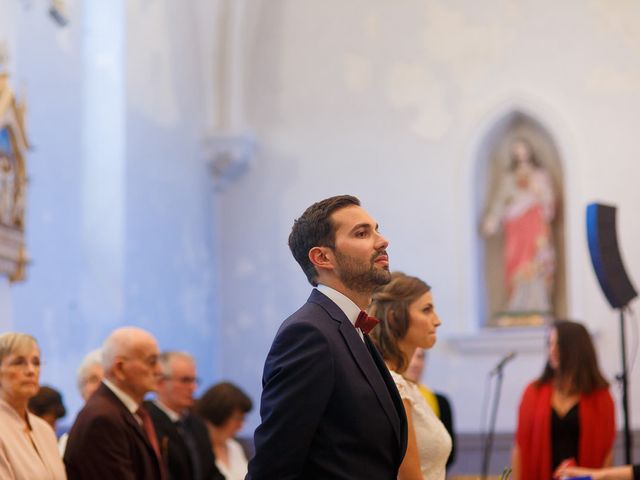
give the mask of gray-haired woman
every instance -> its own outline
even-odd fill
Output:
[[[9,332],[0,335],[0,426],[0,478],[8,480],[32,479],[47,480],[65,480],[66,476],[64,465],[59,455],[54,431],[45,421],[29,412],[27,407],[29,399],[39,391],[40,364],[40,351],[35,338],[29,335]]]

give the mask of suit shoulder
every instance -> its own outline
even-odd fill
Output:
[[[317,311],[313,308],[302,311],[300,310],[285,320],[278,330],[273,341],[272,349],[278,349],[278,347],[283,347],[288,350],[293,343],[298,344],[323,344],[330,345],[334,342],[333,338],[337,332],[338,323],[336,322],[319,307],[321,313]]]
[[[340,322],[335,321],[331,316],[322,306],[312,302],[307,302],[285,320],[280,327],[278,333],[290,328],[307,328],[321,331],[325,331],[329,329],[336,329]]]
[[[51,438],[55,442],[57,442],[54,431],[51,427],[46,421],[39,417],[34,414],[29,413],[28,417],[29,421],[32,425],[32,429],[46,436]]]
[[[108,398],[94,395],[90,398],[82,409],[81,409],[71,430],[72,431],[78,428],[86,428],[95,427],[96,423],[102,425],[108,424],[117,425],[124,424],[125,407],[119,408],[115,401]]]
[[[153,402],[149,401],[144,401],[143,405],[147,411],[157,429],[160,428],[163,430],[174,428],[173,422],[171,418],[160,408]]]
[[[150,416],[160,419],[169,418],[166,413],[159,408],[154,402],[150,401],[144,401],[143,404],[144,408],[146,409]]]

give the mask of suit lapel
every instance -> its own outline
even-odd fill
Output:
[[[178,430],[176,423],[152,401],[146,401],[145,405],[152,418],[155,427],[163,458],[168,458],[168,445],[170,442],[177,448],[181,450],[183,454],[188,455],[188,448],[183,437]]]
[[[157,458],[154,450],[142,426],[138,422],[132,413],[127,408],[123,402],[105,385],[101,385],[99,388],[103,390],[101,393],[110,397],[111,401],[118,406],[124,420],[136,433],[144,443],[152,455],[153,458]]]
[[[144,442],[148,449],[153,455],[154,459],[156,455],[152,445],[147,437],[146,433],[143,428],[138,422],[132,413],[125,408],[125,411],[123,411],[123,416],[125,420],[133,429],[137,434]]]
[[[382,357],[368,335],[364,335],[365,341],[370,353],[380,372],[383,380],[387,387],[387,391],[390,395],[392,401],[395,406],[395,412],[399,415],[398,420],[399,420],[401,451],[403,452],[406,450],[407,434],[408,429],[405,408],[394,381]]]
[[[398,442],[401,443],[400,425],[398,413],[393,403],[388,389],[384,382],[381,374],[366,346],[347,318],[347,322],[342,322],[339,329],[351,353],[360,369],[374,392],[380,404],[391,424],[396,435]],[[366,337],[366,341],[371,341]]]
[[[392,400],[388,386],[384,382],[380,368],[386,369],[386,365],[377,365],[372,355],[352,324],[341,309],[327,297],[318,291],[314,289],[308,301],[321,305],[333,319],[340,323],[339,330],[348,348],[356,363],[374,392],[382,408],[390,422],[400,445],[403,443],[400,428],[400,419],[398,411]],[[366,341],[370,342],[367,336]]]

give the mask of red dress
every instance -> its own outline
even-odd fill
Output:
[[[552,387],[549,382],[538,386],[531,382],[526,388],[521,401],[516,436],[516,443],[519,447],[520,467],[520,480],[550,480],[552,475],[551,466],[551,401]],[[615,438],[615,413],[613,400],[607,388],[600,388],[589,394],[582,394],[578,405],[580,432],[577,463],[580,467],[601,468],[613,446]]]

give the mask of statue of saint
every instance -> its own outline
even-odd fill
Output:
[[[504,314],[537,315],[549,315],[552,310],[552,292],[555,267],[555,253],[553,245],[551,224],[554,218],[556,199],[550,174],[538,160],[530,143],[522,138],[515,138],[510,147],[510,162],[507,170],[500,179],[497,196],[488,209],[488,213],[482,223],[482,233],[486,236],[495,235],[501,228],[504,238],[504,277],[506,289],[507,304],[504,309]]]

